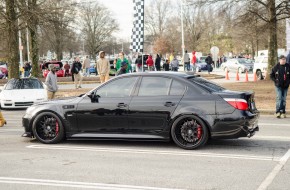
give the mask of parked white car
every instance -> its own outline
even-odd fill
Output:
[[[262,57],[258,57],[255,59],[254,66],[254,72],[256,73],[258,81],[259,80],[260,80],[264,79],[268,66],[268,57],[266,56],[260,56]]]
[[[47,93],[42,82],[38,79],[34,78],[23,78],[21,79],[12,79],[7,82],[3,88],[0,94],[0,100],[1,108],[26,108],[36,103],[38,103],[47,100]]]

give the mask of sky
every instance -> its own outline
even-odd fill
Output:
[[[115,36],[120,39],[124,40],[128,40],[130,39],[133,25],[133,0],[97,0],[98,2],[102,4],[106,7],[111,11],[113,15],[112,16],[116,19],[119,24],[119,31],[115,33]],[[151,1],[155,1],[153,0],[145,0],[145,7],[150,5]],[[76,0],[79,2],[91,2],[96,0]],[[173,2],[176,0],[170,0]]]
[[[130,39],[130,37],[133,25],[133,0],[99,0],[97,1],[101,3],[105,6],[113,13],[113,17],[116,18],[116,19],[119,24],[119,26],[120,30],[116,33],[116,37],[121,38]]]

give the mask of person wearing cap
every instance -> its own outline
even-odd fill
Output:
[[[286,118],[286,111],[285,113],[286,107],[286,102],[287,94],[290,82],[290,65],[288,64],[286,64],[286,57],[283,55],[282,54],[279,58],[279,62],[273,67],[271,72],[270,75],[271,80],[273,80],[275,84],[276,96],[276,112],[275,116],[278,118]]]
[[[100,77],[100,82],[103,83],[109,80],[110,65],[109,61],[105,58],[105,53],[104,51],[100,51],[99,54],[99,58],[96,63],[96,65],[97,71]]]
[[[116,70],[118,71],[121,67],[121,63],[125,61],[127,64],[127,68],[126,72],[128,73],[133,71],[132,70],[130,63],[129,65],[129,62],[127,58],[125,58],[125,56],[124,52],[120,52],[116,63]]]
[[[49,72],[46,78],[45,82],[47,93],[47,98],[50,99],[54,99],[55,95],[56,91],[57,93],[58,88],[57,81],[57,77],[55,73],[56,72],[56,68],[55,68],[54,64],[50,64],[48,67],[50,71]]]
[[[126,61],[123,61],[121,64],[121,68],[118,70],[116,75],[118,76],[124,74],[128,73],[126,72],[127,70],[128,65]]]

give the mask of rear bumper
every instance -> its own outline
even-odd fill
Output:
[[[220,115],[218,116],[214,125],[212,128],[211,137],[215,139],[231,139],[243,137],[250,137],[254,136],[257,131],[259,131],[259,127],[258,122],[260,116],[260,112],[251,113],[253,112],[236,110],[235,109],[234,113],[225,115]]]

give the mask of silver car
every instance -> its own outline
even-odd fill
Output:
[[[234,72],[245,73],[246,71],[251,72],[253,72],[253,69],[254,65],[252,61],[248,59],[240,58],[233,58],[235,59],[230,59],[223,63],[222,63],[221,67],[223,70],[227,70],[226,69],[230,72]]]

